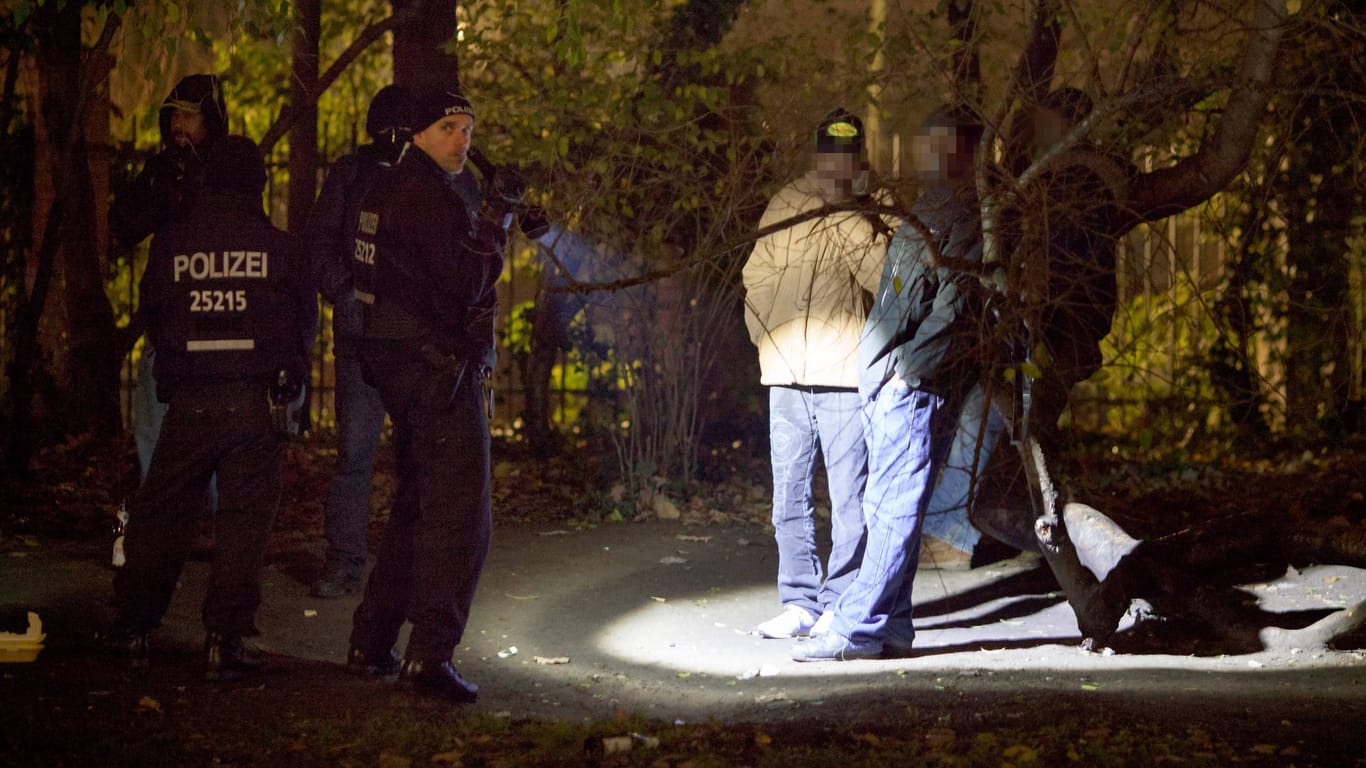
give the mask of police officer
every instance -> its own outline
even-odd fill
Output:
[[[314,597],[333,598],[358,591],[366,557],[372,472],[385,414],[379,391],[363,380],[358,351],[362,328],[361,302],[354,296],[351,272],[356,224],[364,197],[379,176],[392,170],[413,135],[412,95],[406,88],[390,85],[380,90],[372,100],[366,115],[366,132],[373,141],[335,161],[312,212],[305,236],[312,272],[322,297],[333,306],[334,364],[338,454],[324,509],[324,532],[328,543],[322,572],[310,591]],[[468,168],[457,177],[457,189],[471,210],[477,210],[480,188]]]
[[[254,615],[260,600],[259,572],[280,494],[286,407],[300,403],[316,321],[316,302],[310,280],[289,236],[272,226],[261,208],[266,172],[257,146],[242,136],[224,137],[206,162],[202,196],[190,213],[154,239],[152,257],[141,282],[141,310],[158,353],[155,368],[158,396],[170,405],[147,477],[134,498],[125,543],[127,563],[115,579],[116,622],[113,642],[137,663],[147,662],[147,633],[158,625],[170,602],[196,528],[195,504],[215,471],[221,481],[214,550],[203,608],[207,679],[228,681],[259,670],[259,662],[246,654],[241,637],[255,632]]]
[[[399,485],[382,544],[353,622],[348,665],[371,674],[386,675],[396,671],[419,692],[455,702],[474,702],[479,688],[461,677],[450,659],[462,636],[489,544],[491,521],[489,436],[483,384],[494,361],[493,318],[506,234],[498,225],[511,210],[497,190],[503,186],[495,175],[488,187],[496,204],[472,213],[453,186],[466,164],[476,117],[470,102],[457,91],[438,88],[417,98],[412,146],[393,173],[383,177],[369,193],[359,215],[354,254],[355,295],[366,304],[362,362],[368,379],[377,386],[393,423]],[[401,664],[394,646],[405,619],[414,624]]]
[[[366,115],[366,132],[373,141],[334,162],[310,217],[305,237],[313,274],[321,296],[332,305],[338,455],[324,508],[324,532],[328,543],[323,568],[310,593],[315,597],[332,598],[358,591],[366,554],[373,463],[384,420],[384,409],[377,390],[363,381],[357,350],[362,329],[361,303],[354,296],[351,275],[356,224],[363,198],[378,176],[394,168],[412,135],[412,96],[406,89],[391,84],[380,90],[372,100]]]

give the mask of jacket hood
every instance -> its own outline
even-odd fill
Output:
[[[203,115],[208,135],[203,149],[210,147],[227,133],[228,115],[220,81],[215,74],[194,74],[186,77],[179,81],[163,102],[159,115],[159,125],[163,147],[170,147],[174,142],[170,128],[171,110],[176,109],[196,110]]]

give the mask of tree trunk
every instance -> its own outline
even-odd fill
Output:
[[[1222,392],[1229,405],[1230,417],[1241,438],[1239,444],[1249,450],[1269,444],[1271,432],[1269,422],[1263,410],[1265,400],[1252,347],[1257,330],[1252,307],[1258,299],[1249,290],[1259,269],[1264,266],[1267,243],[1262,230],[1267,208],[1260,198],[1265,186],[1249,186],[1239,196],[1245,199],[1246,211],[1240,223],[1242,238],[1227,268],[1228,277],[1212,310],[1220,328],[1209,355],[1209,368],[1212,383]],[[1269,154],[1263,173],[1264,178],[1271,179],[1281,157],[1280,153]]]
[[[81,43],[81,4],[43,5],[34,18],[38,110],[34,111],[36,155],[34,231],[44,234],[28,263],[25,295],[21,298],[15,357],[9,370],[13,403],[5,459],[8,470],[23,471],[35,446],[35,415],[51,426],[54,435],[90,432],[107,436],[120,430],[118,344],[113,312],[104,290],[105,261],[103,227],[97,215],[95,180],[107,191],[107,171],[92,172],[88,139],[104,145],[107,138],[107,100],[96,91],[105,85],[109,62],[105,50],[119,17],[110,16],[98,46],[86,55]],[[95,163],[107,167],[107,158],[96,156]]]
[[[520,364],[525,396],[523,426],[525,437],[534,454],[541,456],[552,455],[558,447],[555,432],[551,424],[552,373],[558,354],[570,348],[568,330],[578,307],[578,299],[570,294],[546,292],[543,285],[538,291],[529,313],[530,329],[529,350]],[[540,279],[545,284],[547,271],[554,268],[546,265]]]
[[[1301,149],[1298,157],[1292,157],[1285,194],[1288,247],[1286,268],[1290,275],[1288,293],[1286,351],[1286,425],[1290,434],[1311,439],[1321,435],[1320,426],[1333,438],[1340,438],[1349,397],[1349,333],[1352,320],[1350,266],[1354,188],[1332,182],[1339,164],[1352,162],[1353,150],[1351,108],[1334,107],[1319,98],[1307,98],[1301,103],[1295,125],[1309,124],[1308,130],[1295,142]]]
[[[1116,238],[1143,221],[1153,221],[1179,212],[1203,201],[1224,188],[1243,169],[1259,133],[1270,94],[1276,59],[1286,26],[1285,0],[1255,0],[1239,64],[1239,76],[1215,130],[1192,157],[1135,179],[1129,201],[1111,221],[1108,234]],[[1106,639],[1114,632],[1136,589],[1146,580],[1127,577],[1132,568],[1118,568],[1120,559],[1138,563],[1133,557],[1110,557],[1122,541],[1130,553],[1138,545],[1098,511],[1077,506],[1066,513],[1059,511],[1059,499],[1037,433],[1027,422],[1017,440],[1035,503],[1035,534],[1046,560],[1066,594],[1088,643]],[[970,10],[951,5],[959,14],[950,20],[954,35],[964,40],[971,23]],[[991,195],[984,195],[983,223],[989,237],[999,213]],[[1219,616],[1231,616],[1227,603],[1212,599],[1201,601]],[[1051,153],[1029,168],[1029,173],[1040,174]],[[958,78],[961,84],[965,72],[971,73],[971,63],[960,63]],[[989,238],[985,243],[988,257],[998,251]]]
[[[415,21],[399,25],[394,31],[393,59],[395,83],[420,92],[426,88],[437,87],[460,89],[459,66],[457,54],[446,50],[456,39],[458,0],[392,0],[394,15],[413,14]],[[477,104],[477,93],[469,97]]]
[[[976,15],[973,0],[949,0],[947,4],[947,16],[952,35],[960,44],[953,52],[953,81],[958,101],[969,104],[980,104],[982,93],[980,50],[977,38]]]
[[[299,0],[295,4],[295,21],[291,33],[292,73],[290,96],[290,112],[293,118],[289,133],[288,230],[297,234],[303,231],[317,193],[318,153],[318,113],[317,109],[321,15],[321,0]]]

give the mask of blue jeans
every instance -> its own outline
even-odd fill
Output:
[[[145,482],[153,455],[169,405],[159,401],[153,374],[155,357],[155,351],[148,339],[144,338],[142,352],[139,358],[137,373],[137,382],[134,395],[134,434],[140,469],[140,480]],[[211,512],[216,512],[218,507],[217,474],[210,476],[207,493]]]
[[[770,438],[774,493],[772,520],[778,552],[778,588],[781,604],[799,606],[817,616],[833,604],[856,574],[863,553],[864,527],[862,496],[867,473],[867,456],[857,390],[847,389],[775,386],[770,388]],[[831,501],[832,548],[826,565],[823,569],[816,542],[812,483],[818,449],[823,456]]]
[[[338,456],[324,509],[324,533],[328,543],[323,573],[342,573],[349,577],[359,577],[366,561],[373,465],[385,417],[385,410],[378,391],[363,380],[359,359],[353,341],[338,339],[334,364],[335,376],[335,407],[338,437]]]
[[[831,630],[859,645],[880,646],[888,641],[909,646],[914,636],[911,601],[912,584],[918,562],[922,515],[929,500],[935,453],[931,430],[934,414],[943,402],[940,396],[911,388],[897,377],[883,386],[872,400],[866,403],[863,410],[868,446],[868,480],[863,499],[864,515],[867,521],[867,541],[864,556],[858,572],[837,603]]]
[[[982,385],[976,384],[965,399],[949,452],[927,508],[922,533],[944,541],[960,550],[972,552],[981,538],[981,533],[969,520],[970,505],[980,488],[981,480],[995,445],[1005,427],[1005,421],[995,408],[989,406]]]
[[[153,377],[154,351],[149,341],[145,339],[139,360],[137,371],[137,382],[134,395],[134,434],[140,468],[140,479],[145,480],[149,469],[153,453],[168,406],[158,401],[155,382]]]

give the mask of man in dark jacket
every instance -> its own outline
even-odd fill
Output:
[[[378,177],[395,167],[412,134],[412,96],[403,88],[391,85],[380,90],[372,100],[366,116],[366,131],[372,141],[334,162],[310,216],[305,238],[312,270],[322,298],[332,305],[335,385],[334,404],[337,423],[338,454],[324,509],[324,532],[328,542],[323,569],[311,592],[314,597],[331,598],[358,591],[366,555],[373,463],[385,416],[378,390],[363,381],[357,349],[362,331],[361,303],[354,297],[351,273],[356,225],[364,196]]]
[[[227,111],[219,79],[213,74],[194,74],[181,79],[164,100],[158,115],[162,148],[149,159],[131,185],[114,199],[109,212],[109,227],[118,247],[132,248],[149,236],[158,233],[185,216],[194,204],[201,188],[204,160],[210,151],[227,132]],[[142,475],[146,476],[165,411],[165,404],[158,401],[152,374],[154,354],[152,345],[145,341],[139,364],[137,393],[135,400],[135,436]]]
[[[918,559],[921,520],[933,483],[943,440],[931,427],[946,398],[974,375],[978,324],[978,278],[961,267],[981,260],[982,238],[973,178],[973,154],[982,132],[976,118],[964,109],[944,108],[932,114],[912,143],[913,157],[925,187],[912,212],[924,228],[903,224],[891,243],[876,297],[859,346],[860,382],[868,447],[868,481],[863,500],[868,537],[858,575],[837,601],[829,632],[793,647],[792,657],[798,661],[850,660],[909,654],[913,635],[910,595]]]
[[[155,371],[159,397],[170,405],[147,477],[134,498],[125,541],[127,563],[115,579],[116,643],[136,661],[146,662],[148,632],[158,625],[171,599],[197,525],[196,506],[214,472],[220,479],[220,504],[215,520],[215,544],[202,615],[206,631],[206,678],[227,681],[259,670],[259,663],[245,653],[241,637],[255,632],[254,615],[260,600],[259,572],[280,494],[284,438],[273,420],[271,401],[279,407],[300,400],[316,323],[316,299],[304,265],[289,235],[273,227],[261,208],[266,171],[255,143],[243,137],[229,136],[219,142],[205,163],[203,195],[189,213],[157,236],[141,286],[141,311],[158,352]]]
[[[1035,298],[1034,338],[1017,346],[1045,353],[1030,360],[1039,375],[1032,381],[1030,425],[1051,448],[1059,439],[1057,425],[1073,386],[1093,375],[1102,365],[1100,342],[1109,332],[1117,305],[1116,242],[1107,231],[1114,207],[1127,197],[1128,169],[1085,140],[1054,157],[1050,168],[1025,189],[1020,208],[1034,212],[1024,230],[1010,233],[1015,252],[1027,260],[1020,274],[1031,283],[1025,295]],[[1028,498],[1015,498],[1025,486],[1023,466],[1013,456],[994,462],[991,456],[1008,421],[991,401],[1000,396],[978,383],[966,397],[951,448],[929,506],[923,531],[927,541],[931,535],[942,543],[928,552],[946,552],[949,559],[967,560],[981,538],[980,527],[1015,548],[1038,551]],[[1036,158],[1045,156],[1091,113],[1091,99],[1081,90],[1064,86],[1046,96],[1032,115],[1032,141]],[[1017,492],[992,504],[978,503],[990,466],[990,492],[997,497],[1011,488]]]
[[[483,383],[494,362],[493,322],[506,233],[497,225],[510,210],[498,206],[473,216],[454,186],[464,168],[474,126],[474,110],[460,93],[437,89],[418,98],[412,146],[393,173],[384,176],[367,195],[359,215],[354,254],[355,295],[366,305],[361,359],[368,379],[377,386],[393,423],[399,485],[377,560],[354,618],[348,665],[372,674],[392,674],[399,666],[394,646],[405,619],[414,624],[399,674],[418,691],[456,702],[474,701],[478,687],[461,678],[450,659],[461,639],[489,544],[491,521],[489,438]]]

